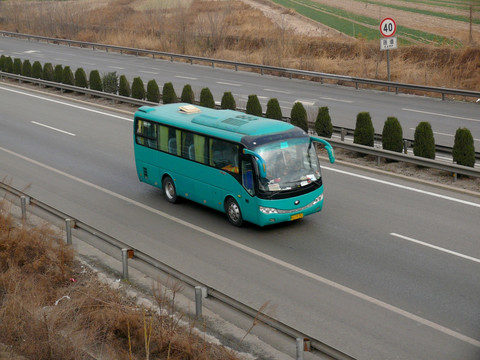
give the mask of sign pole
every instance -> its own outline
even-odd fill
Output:
[[[387,74],[388,80],[390,83],[390,60],[389,51],[387,48],[386,52],[387,50]]]
[[[395,34],[397,26],[395,21],[391,18],[386,18],[381,21],[380,26],[380,32],[383,37],[380,41],[380,50],[386,50],[387,54],[387,76],[389,83],[391,79],[390,74],[390,57],[389,50],[397,48],[397,39],[393,35]]]

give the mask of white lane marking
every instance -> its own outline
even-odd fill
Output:
[[[441,251],[459,257],[472,261],[479,263],[480,263],[480,259],[466,255],[450,250],[440,247],[427,243],[402,235],[395,233],[390,233],[390,235],[421,245]]]
[[[314,100],[306,100],[298,99],[293,102],[294,104],[298,102],[299,102],[306,106],[314,106],[314,105],[316,101]]]
[[[175,77],[177,78],[191,80],[197,80],[199,79],[194,77],[182,76],[176,75]]]
[[[267,91],[277,93],[287,94],[291,94],[291,92],[279,90],[274,89],[270,89],[266,88],[267,89],[263,89],[263,91]]]
[[[34,164],[95,189],[104,193],[148,211],[206,235],[249,253],[257,256],[287,269],[293,271],[353,296],[373,304],[431,328],[477,347],[480,347],[480,341],[469,337],[455,331],[384,302],[315,274],[261,252],[257,250],[236,242],[228,238],[183,220],[114,192],[44,164],[9,150],[0,147],[0,150]]]
[[[233,86],[240,87],[243,85],[235,83],[224,82],[218,81],[215,83],[222,85]]]
[[[339,102],[346,103],[353,103],[353,101],[349,100],[338,99],[334,98],[324,97],[320,97],[320,99],[326,100]]]
[[[478,122],[480,122],[480,119],[475,119],[457,116],[453,115],[449,115],[438,113],[424,111],[406,108],[402,108],[402,110],[407,111],[420,113],[430,115],[445,117],[458,119],[463,120]]]
[[[59,132],[72,136],[76,136],[76,134],[65,131],[51,126],[34,121],[31,121],[31,123],[53,130]]]
[[[363,175],[352,173],[345,171],[324,166],[322,166],[322,169],[325,169],[359,178],[379,183],[390,186],[399,188],[410,191],[415,192],[434,197],[440,198],[446,200],[460,203],[466,205],[475,207],[480,208],[480,203],[476,203],[444,195],[422,190],[407,186],[398,184],[383,180],[373,178]]]
[[[146,71],[141,70],[138,72],[152,75],[157,75],[160,73],[156,72]]]
[[[105,112],[73,104],[61,101],[48,98],[41,96],[28,93],[16,90],[3,87],[0,86],[0,90],[4,90],[24,95],[55,103],[71,107],[77,108],[83,110],[88,111],[102,115],[104,115],[117,118],[128,121],[133,122],[133,117],[132,119],[123,117],[118,115],[112,114]]]
[[[110,68],[114,69],[123,70],[124,68],[123,67],[113,66],[107,66]]]
[[[26,54],[30,54],[40,52],[37,50],[28,50],[23,52]]]
[[[60,58],[55,58],[54,60],[61,62],[65,62],[70,61],[68,59]]]
[[[435,134],[444,136],[453,137],[456,135],[451,134],[436,132],[432,132]],[[474,141],[480,141],[480,139],[475,139],[474,137]],[[414,128],[408,128],[411,130],[417,130]]]

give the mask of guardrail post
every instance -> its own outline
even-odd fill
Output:
[[[346,130],[343,128],[342,127],[340,132],[341,136],[341,141],[344,141],[345,140]]]
[[[403,141],[403,146],[404,154],[407,154],[408,152],[408,141],[406,140]]]
[[[123,280],[128,280],[128,250],[130,249],[122,248],[122,276]]]
[[[200,286],[196,286],[195,289],[195,301],[196,313],[196,317],[201,317],[202,315],[202,302],[203,294],[202,287]]]
[[[457,173],[453,173],[453,182],[456,182],[457,178]]]
[[[296,360],[302,360],[305,358],[303,357],[304,351],[304,339],[299,337],[300,338],[296,338]]]
[[[22,220],[25,221],[26,221],[27,214],[26,211],[26,207],[29,203],[30,205],[30,198],[27,196],[21,196],[20,201],[21,199],[21,206]]]
[[[65,219],[66,229],[66,241],[68,245],[72,245],[72,235],[71,231],[72,227],[75,227],[75,220],[71,219]]]

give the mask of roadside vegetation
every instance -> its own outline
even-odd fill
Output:
[[[379,50],[378,18],[342,9],[343,1],[336,2],[339,7],[329,7],[321,1],[306,0],[294,1],[297,7],[306,7],[308,14],[299,8],[287,8],[291,0],[275,0],[286,7],[280,7],[272,1],[258,0],[254,2],[276,7],[281,13],[280,20],[267,17],[260,11],[239,0],[223,1],[203,0],[175,1],[119,0],[49,1],[33,2],[25,0],[0,1],[0,13],[15,15],[0,17],[0,28],[4,30],[84,41],[103,43],[239,61],[369,78],[387,79],[386,54]],[[474,90],[480,91],[480,76],[479,19],[480,10],[475,1],[472,15],[473,37],[468,40],[468,1],[442,2],[438,7],[436,2],[403,2],[402,8],[409,8],[406,17],[425,16],[421,22],[427,26],[429,21],[453,24],[467,29],[459,36],[440,34],[440,25],[422,33],[421,28],[403,25],[398,19],[398,33],[401,46],[390,54],[391,81]],[[289,19],[299,13],[313,17],[318,13],[323,16],[312,20],[323,22],[332,29],[328,36],[309,36],[291,29]],[[379,4],[392,9],[394,5],[377,1],[356,1],[370,11]],[[439,9],[436,13],[429,8]]]
[[[95,272],[75,259],[74,250],[65,244],[58,234],[46,225],[34,227],[18,223],[10,213],[9,203],[4,199],[0,204],[0,358],[11,359],[64,360],[100,358],[119,359],[162,359],[235,360],[239,358],[233,351],[222,346],[210,343],[202,331],[198,332],[195,319],[188,319],[175,305],[175,296],[167,296],[166,288],[155,286],[153,290],[152,307],[140,306],[122,290],[116,290],[108,283],[100,280]]]

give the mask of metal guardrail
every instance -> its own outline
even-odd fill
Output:
[[[330,138],[324,138],[335,147],[343,148],[349,150],[382,158],[410,163],[417,165],[443,170],[455,174],[460,174],[475,177],[480,177],[480,170],[464,166],[454,164],[450,164],[429,159],[401,154],[396,152],[350,143],[342,141],[337,141]],[[151,102],[99,91],[38,79],[2,72],[0,70],[0,78],[4,77],[17,80],[21,82],[27,82],[59,89],[63,91],[70,91],[93,96],[105,98],[114,101],[123,102],[139,106],[145,105],[152,106],[157,106],[160,104]]]
[[[426,158],[396,152],[357,144],[350,143],[348,142],[335,140],[330,138],[325,138],[334,148],[336,147],[377,157],[377,159],[383,158],[398,161],[410,163],[419,166],[438,169],[455,174],[460,174],[475,177],[480,177],[480,169],[454,164],[450,164]]]
[[[3,182],[0,182],[0,188],[6,192],[20,198],[22,210],[22,218],[26,220],[26,205],[30,205],[66,222],[73,224],[72,228],[81,230],[116,249],[123,254],[126,249],[133,250],[133,259],[156,270],[159,270],[195,288],[199,286],[207,289],[208,296],[213,298],[230,307],[245,314],[253,319],[260,321],[269,326],[273,329],[294,339],[309,339],[311,348],[334,359],[343,360],[354,360],[354,358],[326,344],[321,341],[301,332],[262,312],[236,300],[216,289],[200,282],[141,251],[133,248],[129,245],[67,214],[43,202],[31,197],[26,193],[11,186]],[[67,244],[69,241],[69,236],[68,232],[72,230],[67,224]],[[123,274],[126,274],[128,279],[128,271],[123,268]],[[78,233],[75,238],[79,238]]]
[[[150,50],[97,43],[55,38],[33,35],[4,31],[0,31],[1,36],[7,36],[27,39],[28,40],[44,41],[48,43],[63,44],[70,46],[89,47],[93,49],[105,49],[106,52],[111,51],[116,51],[122,53],[129,53],[137,55],[146,55],[168,58],[172,61],[176,59],[187,61],[191,64],[195,63],[209,63],[213,67],[217,64],[231,66],[237,71],[239,67],[244,68],[258,70],[262,75],[266,72],[273,74],[282,74],[292,78],[294,75],[298,77],[306,77],[318,79],[322,82],[324,79],[333,80],[339,82],[347,82],[355,84],[355,88],[358,89],[360,84],[380,87],[389,89],[394,88],[397,95],[400,89],[404,89],[429,93],[439,93],[444,101],[446,95],[455,95],[480,99],[480,92],[476,91],[454,89],[450,88],[436,87],[386,81],[318,72],[271,66],[217,59]]]

